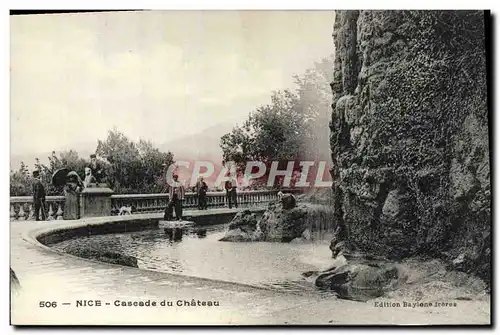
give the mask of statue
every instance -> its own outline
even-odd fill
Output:
[[[95,154],[91,154],[93,155],[90,155],[90,162],[89,167],[91,171],[91,174],[94,178],[94,183],[101,184],[106,184],[105,177],[104,169],[100,162],[99,163]],[[86,174],[87,176],[87,171]]]

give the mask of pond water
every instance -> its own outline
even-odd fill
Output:
[[[163,229],[156,229],[125,233],[98,235],[67,240],[50,246],[63,252],[69,246],[75,246],[113,251],[136,257],[140,268],[170,273],[234,282],[275,289],[290,292],[309,292],[314,294],[332,296],[333,292],[323,292],[316,288],[313,282],[308,280],[301,275],[304,271],[323,270],[332,264],[331,253],[329,249],[329,238],[323,235],[324,238],[314,243],[301,244],[261,242],[222,242],[218,240],[224,236],[226,225],[207,226],[207,233],[203,236],[192,233],[184,233],[181,240],[174,241]]]

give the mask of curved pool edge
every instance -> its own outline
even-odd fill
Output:
[[[158,220],[164,217],[162,213],[154,213],[150,214],[141,214],[122,216],[115,216],[92,218],[71,221],[68,225],[68,221],[51,221],[48,226],[34,228],[22,233],[21,239],[33,246],[46,252],[51,254],[70,259],[74,259],[92,264],[97,264],[104,265],[111,268],[118,268],[124,271],[135,271],[165,275],[172,278],[193,280],[202,283],[210,283],[239,288],[243,288],[260,291],[272,292],[276,294],[302,296],[311,294],[299,292],[287,292],[274,288],[217,279],[172,273],[140,268],[131,267],[123,265],[104,262],[92,259],[77,256],[60,251],[53,248],[39,241],[40,238],[80,229],[89,226],[101,226],[107,224],[111,224],[130,223],[131,221]],[[261,211],[261,209],[256,209],[256,211]],[[210,213],[212,216],[217,214]],[[149,228],[146,225],[145,229]]]

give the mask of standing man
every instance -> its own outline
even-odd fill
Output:
[[[97,161],[96,155],[91,153],[90,157],[91,161],[90,160],[90,165],[91,173],[94,178],[96,183],[100,183],[103,182],[104,177],[104,173],[103,169]]]
[[[39,215],[41,211],[42,220],[44,221],[46,220],[45,205],[45,196],[46,196],[44,187],[40,179],[40,174],[38,170],[33,171],[33,176],[35,180],[33,184],[33,201],[35,212],[35,220],[40,221]]]
[[[198,206],[200,210],[208,209],[207,208],[207,203],[206,196],[208,188],[207,184],[204,182],[204,178],[200,177],[196,185],[196,190],[198,198]]]
[[[169,201],[165,210],[164,219],[168,221],[172,220],[172,210],[175,208],[176,219],[180,221],[182,218],[182,201],[184,200],[185,192],[184,186],[178,180],[178,175],[174,173],[173,178],[173,182],[169,189]]]
[[[230,208],[231,210],[233,203],[236,208],[238,207],[237,198],[237,190],[236,181],[234,178],[231,180],[227,180],[225,183],[226,194],[227,196],[229,208]]]
[[[232,189],[231,191],[233,203],[236,209],[237,207],[238,209],[237,192],[237,180],[235,179],[233,179],[232,185]]]

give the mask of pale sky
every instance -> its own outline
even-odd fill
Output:
[[[16,16],[11,17],[11,153],[22,153],[69,149],[78,144],[104,139],[108,130],[115,127],[134,140],[141,138],[163,143],[187,134],[194,134],[219,123],[240,122],[257,106],[268,102],[271,91],[293,87],[293,74],[300,74],[318,60],[333,53],[332,31],[334,11],[190,11],[150,11],[145,12],[94,13]]]

